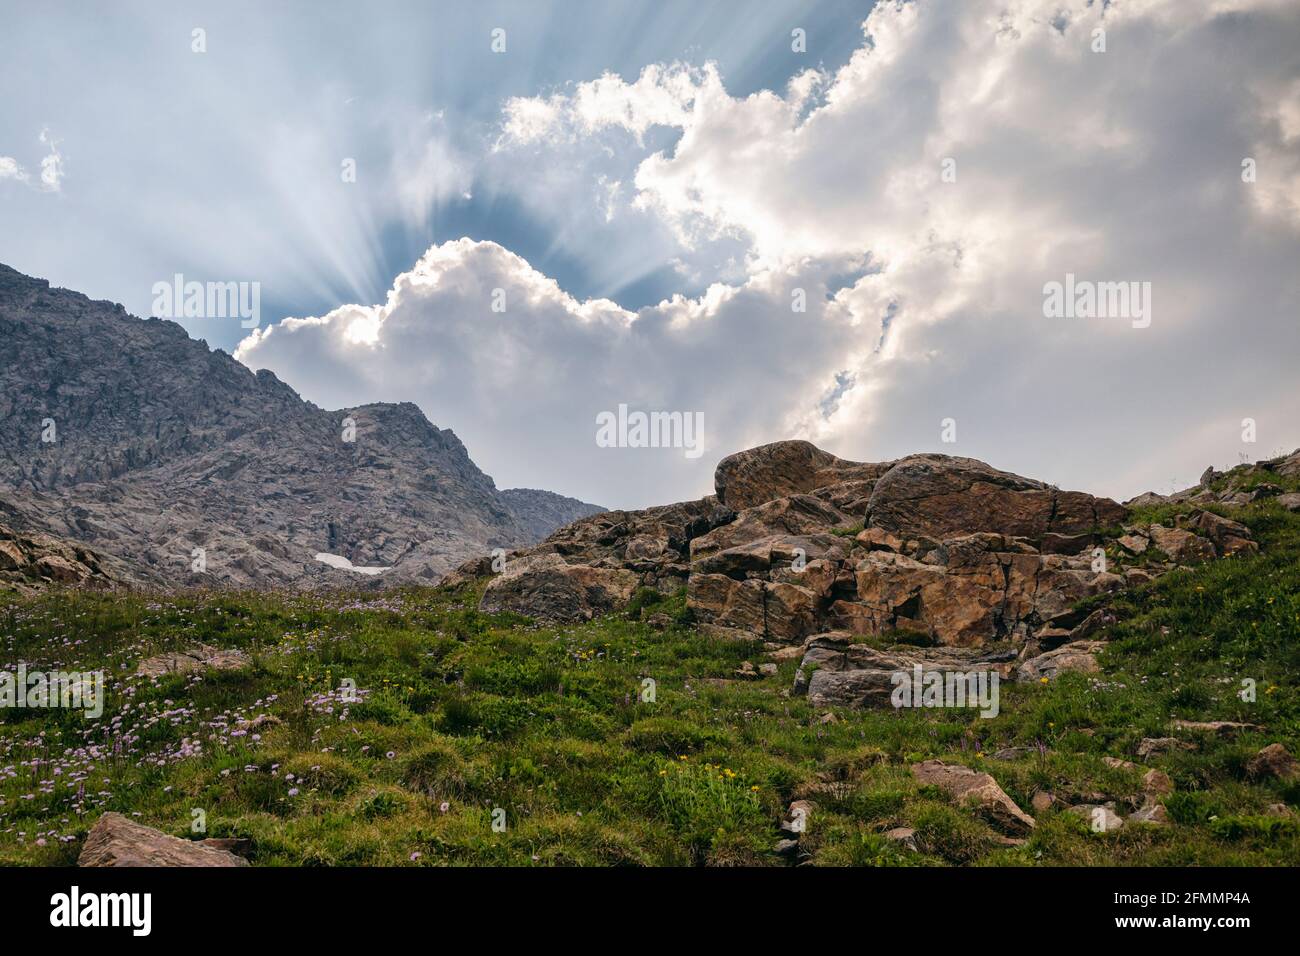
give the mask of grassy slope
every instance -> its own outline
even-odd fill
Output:
[[[1001,714],[987,721],[968,711],[842,712],[838,723],[822,724],[803,699],[787,697],[796,663],[784,663],[776,677],[716,685],[745,659],[762,662],[758,648],[706,639],[690,628],[680,595],[658,607],[680,623],[662,632],[624,614],[583,626],[545,627],[474,611],[476,593],[425,589],[371,598],[222,594],[160,597],[63,594],[0,603],[0,660],[67,669],[106,669],[112,689],[103,720],[63,711],[0,710],[0,864],[72,864],[96,815],[111,808],[176,835],[189,835],[192,808],[205,810],[209,835],[251,837],[255,864],[786,864],[774,851],[781,814],[791,798],[810,796],[818,804],[802,843],[818,864],[1271,864],[1300,862],[1300,826],[1262,813],[1270,803],[1300,804],[1300,783],[1249,782],[1243,764],[1266,742],[1300,750],[1300,519],[1272,505],[1245,512],[1266,553],[1174,573],[1121,602],[1124,619],[1104,655],[1102,678],[1068,675],[1047,685],[1003,685]],[[1078,800],[1093,792],[1138,801],[1140,772],[1107,767],[1103,755],[1130,757],[1139,738],[1168,735],[1170,717],[1244,720],[1266,729],[1227,740],[1192,734],[1200,749],[1150,760],[1172,777],[1178,790],[1166,803],[1178,825],[1093,834],[1079,817],[1049,810],[1027,846],[1007,848],[970,812],[911,779],[909,761],[943,756],[990,772],[1023,808],[1040,787]],[[242,671],[148,681],[131,676],[140,658],[200,641],[249,650],[255,663]],[[901,851],[881,834],[902,824],[916,828],[920,854]],[[283,722],[237,737],[218,729],[267,712]],[[346,677],[369,694],[346,708],[327,696]],[[1254,704],[1234,694],[1246,676],[1259,682]],[[1028,748],[1017,760],[993,760],[991,753],[1010,745]],[[644,678],[656,681],[656,701],[640,700]],[[492,830],[493,807],[506,810],[506,831]]]

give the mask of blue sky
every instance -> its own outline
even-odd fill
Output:
[[[795,71],[812,65],[841,66],[860,43],[864,3],[758,2],[737,19],[733,4],[700,2],[428,3],[383,4],[259,3],[122,3],[111,18],[85,19],[71,4],[1,4],[7,29],[0,36],[0,85],[23,93],[0,102],[0,152],[35,166],[46,150],[37,138],[43,129],[56,138],[67,178],[58,197],[14,190],[0,194],[6,227],[0,233],[0,261],[90,295],[122,302],[134,314],[149,314],[152,283],[177,271],[199,280],[245,278],[262,282],[264,321],[324,312],[345,301],[380,301],[394,278],[437,241],[463,236],[500,242],[581,297],[607,296],[634,310],[676,293],[697,294],[703,283],[682,281],[666,262],[640,256],[634,274],[602,275],[589,243],[555,242],[553,220],[470,172],[469,196],[431,194],[426,210],[398,209],[382,198],[396,192],[393,157],[419,147],[421,133],[437,136],[473,154],[495,127],[505,98],[531,95],[612,71],[632,80],[649,62],[716,62],[733,93],[781,87]],[[231,351],[243,335],[237,324],[181,320],[193,335]],[[810,32],[815,56],[791,53],[786,22]],[[358,159],[358,184],[340,183],[339,164],[344,156]],[[265,236],[277,247],[271,257],[244,239],[249,231]],[[507,53],[493,54],[489,38],[494,28],[506,29]],[[191,30],[206,29],[207,53],[192,53]],[[352,231],[352,236],[321,236],[321,229]],[[669,145],[677,134],[662,129],[659,139]]]
[[[543,487],[613,506],[642,506],[707,493],[720,456],[765,441],[798,436],[860,461],[938,450],[1116,498],[1193,483],[1204,467],[1270,456],[1300,446],[1300,277],[1300,9],[1286,0],[922,0],[882,3],[523,2],[492,4],[119,4],[93,21],[74,5],[0,3],[0,262],[148,315],[157,281],[258,281],[263,301],[255,333],[226,318],[181,319],[190,334],[276,373],[308,399],[334,409],[372,401],[415,401],[437,425],[453,428],[498,485]],[[704,415],[705,453],[597,446],[594,418],[619,406]],[[1066,278],[1151,288],[1151,318],[1046,316],[1043,289]]]

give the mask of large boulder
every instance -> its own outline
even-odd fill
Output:
[[[875,637],[894,630],[925,633],[937,644],[977,646],[1004,639],[1024,638],[1034,627],[1064,612],[1079,599],[1122,586],[1123,580],[1114,574],[1093,571],[1088,558],[1037,554],[1021,540],[985,533],[946,539],[918,558],[885,550],[871,550],[853,564],[853,594],[841,587],[838,600],[829,609],[831,626]]]
[[[978,532],[991,532],[1027,538],[1037,545],[1047,534],[1076,535],[1122,522],[1128,510],[1113,501],[1077,492],[1060,491],[1045,484],[991,468],[987,464],[972,459],[930,454],[907,457],[897,462],[876,481],[868,507],[868,524],[905,536],[924,535],[934,539]]]
[[[724,574],[692,574],[689,580],[687,593],[688,605],[692,609],[697,621],[702,624],[734,631],[753,637],[762,637],[766,632],[765,595],[763,582],[755,579],[737,580]]]
[[[626,606],[642,579],[631,570],[566,563],[559,555],[549,554],[508,562],[503,572],[492,579],[481,598],[480,609],[490,612],[512,612],[548,621],[563,622],[584,621]]]
[[[88,835],[78,860],[79,867],[249,867],[247,860],[223,849],[177,838],[152,828],[136,823],[119,813],[109,812],[101,816]]]
[[[827,502],[813,495],[798,494],[773,500],[738,513],[733,520],[690,540],[690,558],[693,564],[713,554],[775,535],[809,535],[826,534],[835,529],[846,530],[852,527],[854,520]]]
[[[788,440],[764,445],[731,455],[721,461],[715,471],[715,490],[719,501],[731,509],[739,511],[795,494],[808,493],[827,486],[852,480],[871,481],[883,474],[889,464],[860,463],[843,460],[803,440]]]
[[[1017,680],[1023,682],[1049,680],[1065,672],[1097,673],[1100,669],[1096,657],[1097,652],[1105,645],[1103,641],[1076,641],[1028,659],[1021,664],[1017,670]]]
[[[901,679],[895,675],[913,675],[915,667],[920,667],[923,678],[931,672],[971,674],[982,671],[1004,674],[1015,656],[1013,651],[988,653],[956,648],[918,648],[881,650],[852,642],[852,635],[846,632],[829,632],[808,638],[793,691],[795,695],[805,694],[814,707],[842,706],[855,708],[892,706],[892,696]]]

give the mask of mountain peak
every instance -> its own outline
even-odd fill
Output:
[[[455,432],[435,426],[413,402],[379,402],[331,412],[306,401],[267,368],[254,372],[223,351],[210,349],[172,321],[135,319],[114,303],[97,302],[0,265],[0,337],[7,343],[0,378],[0,495],[30,525],[122,558],[139,578],[165,583],[267,586],[349,578],[316,562],[318,551],[341,555],[359,566],[385,566],[384,581],[432,578],[484,548],[527,544],[595,508],[563,497],[506,498],[474,463]],[[205,569],[193,571],[196,548],[204,553]]]

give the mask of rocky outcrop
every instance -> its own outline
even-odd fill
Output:
[[[533,547],[470,560],[443,579],[443,584],[454,585],[486,576],[491,578],[479,605],[484,611],[508,611],[557,622],[584,620],[625,606],[638,587],[647,587],[668,593],[685,585],[690,575],[690,549],[693,539],[733,520],[735,515],[710,495],[702,499],[636,511],[608,511],[573,522]]]
[[[1131,507],[1170,504],[1219,504],[1231,507],[1238,507],[1253,503],[1274,500],[1289,510],[1296,510],[1300,497],[1294,490],[1294,479],[1300,478],[1300,449],[1289,455],[1238,465],[1224,472],[1207,467],[1197,485],[1166,495],[1148,491],[1125,503]],[[1289,492],[1282,486],[1291,478],[1290,485],[1293,490]]]
[[[794,440],[771,443],[734,454],[722,460],[715,471],[715,491],[720,502],[737,511],[755,507],[781,497],[811,492],[832,485],[856,480],[863,483],[859,497],[864,505],[871,485],[888,468],[888,464],[867,464],[845,461],[805,441]]]
[[[28,593],[52,586],[103,589],[132,584],[134,580],[120,564],[107,559],[88,548],[38,532],[22,532],[0,523],[0,590]]]
[[[1038,547],[1049,534],[1069,537],[1088,534],[1123,520],[1128,511],[1112,501],[1077,492],[1063,492],[1042,483],[997,470],[975,460],[938,455],[917,455],[895,462],[875,484],[868,505],[872,525],[905,537],[924,536],[937,539],[983,532],[1023,538]]]
[[[109,812],[102,815],[88,834],[78,860],[79,867],[244,867],[249,865],[247,860],[224,849],[198,842],[183,840],[131,821],[120,813]]]
[[[474,463],[455,433],[432,425],[415,405],[379,403],[330,412],[311,405],[269,371],[256,371],[192,338],[175,322],[137,319],[113,303],[96,302],[0,266],[0,489],[12,524],[77,542],[125,562],[133,578],[161,586],[380,586],[404,582],[430,582],[472,555],[532,544],[557,527],[597,510],[593,505],[529,489],[502,493]],[[372,579],[325,565],[315,554],[341,555],[354,565],[389,568]]]
[[[1130,512],[1111,500],[1059,489],[1001,471],[971,459],[925,454],[873,465],[844,461],[805,442],[778,442],[725,458],[717,468],[714,497],[634,512],[608,512],[573,523],[531,548],[465,563],[447,583],[492,575],[480,606],[557,620],[580,620],[622,605],[639,585],[669,591],[685,584],[687,603],[701,629],[712,635],[794,649],[804,660],[805,684],[795,686],[817,705],[871,706],[889,697],[889,675],[898,669],[998,665],[1006,677],[1037,681],[1071,671],[1096,672],[1096,653],[1113,618],[1103,607],[1085,615],[1072,610],[1080,601],[1144,582],[1175,565],[1250,551],[1255,545],[1245,525],[1200,510],[1180,516],[1177,526],[1125,523]],[[861,641],[913,644],[917,652],[888,655],[863,647]]]

